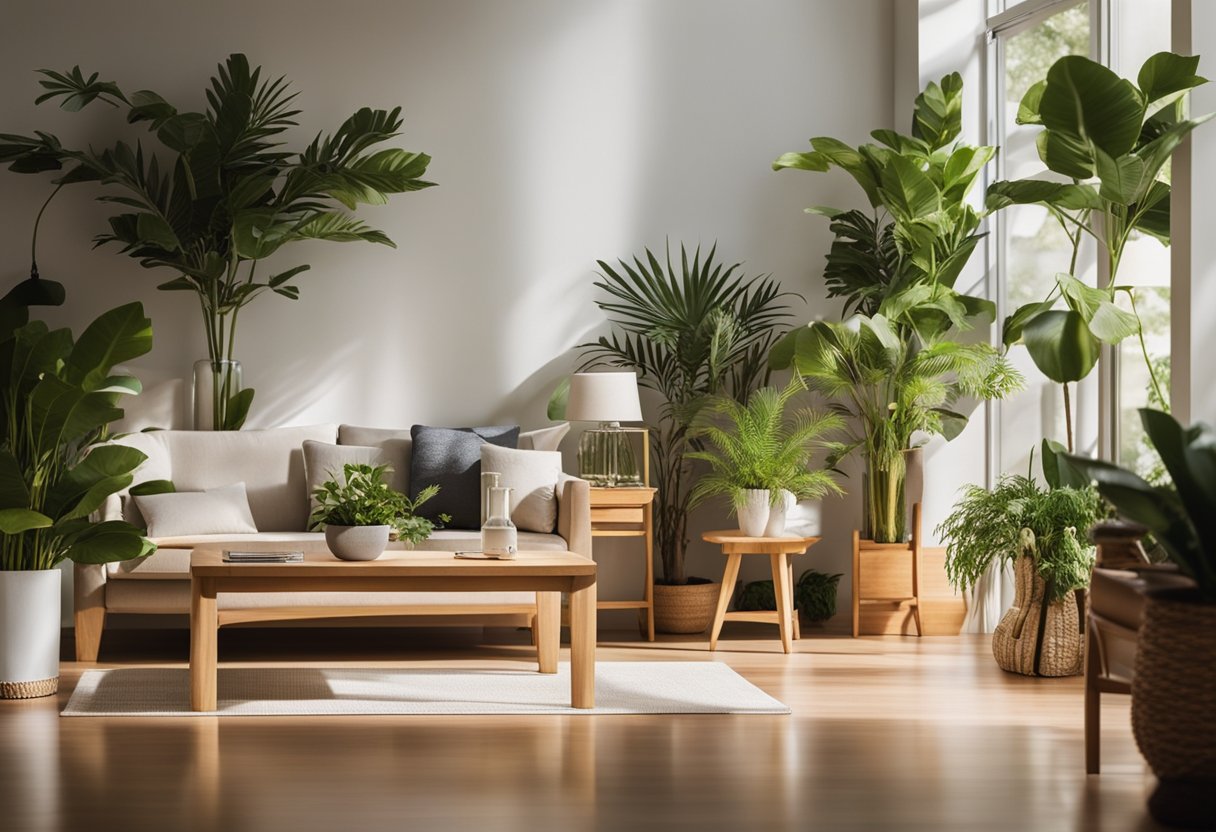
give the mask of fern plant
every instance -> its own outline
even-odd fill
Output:
[[[843,419],[836,413],[819,413],[807,408],[798,410],[788,419],[786,409],[795,396],[807,388],[800,377],[795,374],[783,390],[767,386],[753,392],[744,405],[727,397],[716,397],[708,403],[690,435],[705,442],[706,449],[686,452],[685,458],[707,462],[711,470],[698,480],[692,491],[690,504],[694,507],[715,496],[728,496],[733,512],[745,505],[747,489],[768,489],[773,505],[784,499],[782,491],[789,491],[798,499],[813,499],[844,492],[829,472],[812,468],[813,455],[827,446],[824,436],[843,427]],[[713,423],[713,417],[724,417],[725,425]]]
[[[127,122],[145,125],[168,154],[164,156],[120,140],[105,150],[68,148],[54,135],[40,131],[31,137],[0,134],[0,161],[19,173],[59,172],[51,198],[65,185],[95,180],[106,188],[98,200],[122,208],[109,219],[110,232],[96,236],[97,244],[114,243],[146,268],[165,268],[175,275],[157,288],[195,293],[202,312],[209,360],[216,371],[212,420],[214,429],[236,429],[242,425],[254,395],[252,389],[237,390],[231,370],[236,332],[239,311],[262,294],[272,293],[294,300],[300,293],[294,279],[310,267],[305,263],[268,275],[258,272],[259,264],[285,245],[303,240],[360,241],[394,246],[387,235],[349,214],[360,204],[384,205],[391,195],[432,186],[422,179],[431,157],[397,148],[373,149],[395,137],[401,125],[400,110],[359,109],[330,135],[318,135],[301,153],[286,153],[281,136],[296,125],[295,94],[284,77],[266,77],[241,54],[233,54],[220,66],[207,91],[204,112],[181,111],[149,89],[126,94],[115,83],[84,75],[78,67],[66,72],[41,70],[43,93],[35,102],[57,101],[63,110],[78,111],[97,101],[126,111]],[[36,259],[37,221],[33,239]]]
[[[993,562],[1012,561],[1023,552],[1033,556],[1038,574],[1046,581],[1048,600],[1059,600],[1073,590],[1087,586],[1093,561],[1093,547],[1087,543],[1088,528],[1103,515],[1096,490],[1090,487],[1076,488],[1069,487],[1045,488],[1027,476],[1012,475],[1003,477],[992,491],[973,485],[965,487],[952,512],[935,530],[947,546],[946,572],[952,585],[964,591],[975,585]]]

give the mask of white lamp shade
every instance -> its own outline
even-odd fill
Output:
[[[590,373],[577,373],[571,376],[566,413],[566,419],[570,421],[604,422],[637,422],[642,420],[636,373],[632,372],[594,372]]]

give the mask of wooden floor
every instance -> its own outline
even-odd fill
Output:
[[[1105,697],[1102,776],[1083,775],[1081,679],[1037,680],[1004,674],[994,665],[984,636],[853,638],[809,634],[785,657],[770,626],[728,624],[716,655],[707,654],[703,640],[639,642],[629,633],[603,633],[599,660],[725,661],[752,682],[793,707],[793,716],[373,717],[309,718],[57,718],[84,665],[65,662],[59,698],[0,704],[0,830],[231,830],[632,830],[1099,830],[1106,832],[1155,829],[1143,807],[1152,783],[1131,739],[1126,698]],[[221,633],[220,666],[228,662],[363,666],[518,666],[532,655],[521,632],[346,630],[234,630]],[[110,631],[103,646],[101,667],[132,664],[183,666],[187,641],[184,632]]]

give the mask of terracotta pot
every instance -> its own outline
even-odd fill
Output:
[[[1166,825],[1200,829],[1216,829],[1216,803],[1211,796],[1216,790],[1216,667],[1216,604],[1202,602],[1194,588],[1155,590],[1147,593],[1143,624],[1139,632],[1132,690],[1132,728],[1138,747],[1160,782],[1149,802],[1150,814]]]
[[[721,588],[721,582],[708,582],[680,585],[655,584],[654,590],[655,631],[670,634],[696,634],[704,632],[712,622]]]

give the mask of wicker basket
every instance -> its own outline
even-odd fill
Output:
[[[679,585],[654,585],[654,599],[655,631],[670,634],[695,634],[704,632],[712,622],[721,588],[721,582]]]
[[[1045,604],[1046,584],[1037,571],[1031,555],[1021,555],[1015,566],[1016,587],[1014,604],[1001,620],[994,633],[992,643],[994,658],[1003,670],[1020,674],[1057,677],[1082,673],[1083,653],[1077,606],[1071,593],[1061,600]]]
[[[25,699],[44,697],[56,694],[58,690],[59,676],[50,678],[30,681],[14,682],[0,682],[0,700]]]
[[[1132,727],[1138,747],[1159,779],[1204,779],[1216,781],[1216,613],[1216,605],[1189,600],[1185,591],[1149,592],[1139,636],[1132,692]]]

